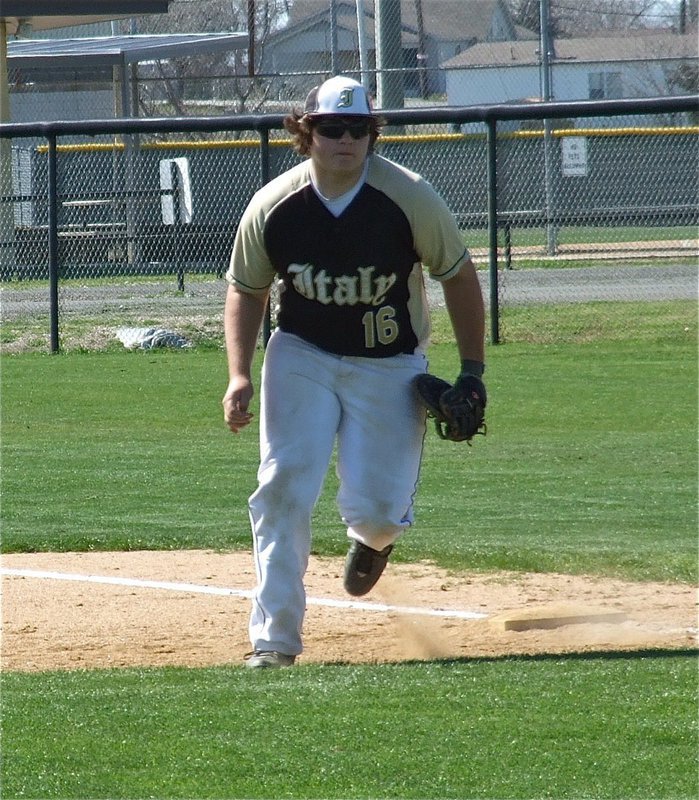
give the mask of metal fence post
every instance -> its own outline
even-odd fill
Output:
[[[56,134],[48,134],[48,178],[47,182],[48,194],[48,257],[49,279],[50,331],[50,353],[58,353],[59,349],[58,289],[59,271],[58,215],[57,166],[57,147]]]
[[[497,119],[490,117],[487,121],[487,209],[488,223],[489,277],[490,287],[489,298],[491,322],[491,340],[493,344],[499,344],[498,268],[498,235],[497,200]]]

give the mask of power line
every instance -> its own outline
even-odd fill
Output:
[[[574,12],[577,14],[584,13],[595,16],[614,16],[630,18],[674,19],[677,17],[677,12],[673,13],[659,13],[624,11],[620,11],[582,8],[578,6],[574,7],[557,4],[551,9],[555,11],[565,11]]]

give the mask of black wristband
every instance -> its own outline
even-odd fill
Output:
[[[485,370],[485,364],[479,361],[467,359],[463,359],[461,362],[461,374],[470,374],[481,378]]]

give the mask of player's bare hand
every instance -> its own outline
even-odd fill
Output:
[[[254,393],[253,385],[248,377],[240,376],[231,379],[222,401],[224,412],[224,419],[227,426],[233,433],[237,433],[249,424],[254,416],[247,410]]]

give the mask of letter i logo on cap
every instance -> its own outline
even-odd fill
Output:
[[[350,88],[345,88],[340,93],[337,108],[351,108],[353,105],[353,98],[354,90]]]

